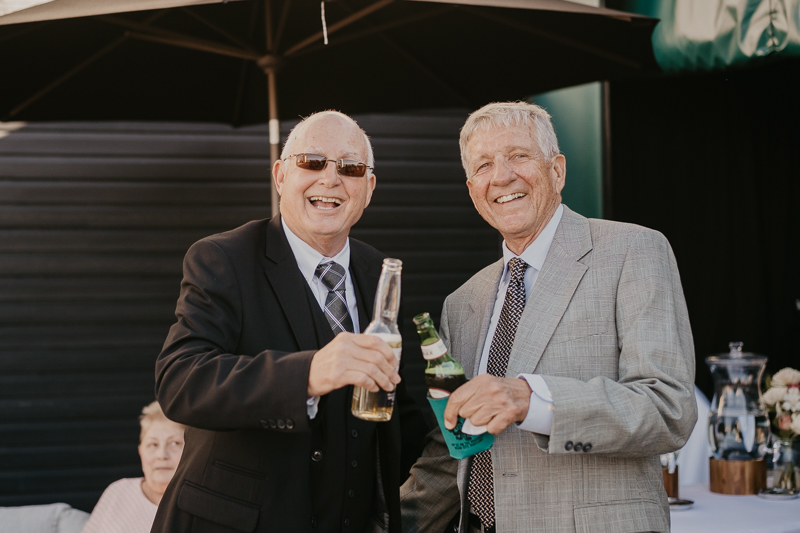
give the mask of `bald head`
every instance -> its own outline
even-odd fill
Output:
[[[319,127],[324,128],[326,123],[345,123],[351,125],[363,138],[364,146],[367,159],[368,172],[370,175],[374,166],[374,159],[373,150],[368,136],[352,118],[345,114],[337,111],[328,110],[312,114],[304,119],[293,128],[288,137],[281,154],[281,160],[296,153],[295,148],[297,144],[297,139],[311,129]]]

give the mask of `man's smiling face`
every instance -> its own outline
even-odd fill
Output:
[[[547,162],[539,147],[531,127],[523,125],[514,127],[501,127],[476,131],[468,143],[468,186],[470,195],[477,210],[486,221],[500,232],[513,252],[519,254],[531,243],[546,225],[560,203],[566,170],[565,157],[559,154]]]
[[[333,114],[309,118],[296,138],[291,148],[292,154],[310,153],[323,156],[332,159],[321,172],[298,168],[294,157],[276,163],[274,171],[277,189],[281,196],[280,212],[288,227],[300,238],[324,255],[331,257],[340,251],[344,245],[350,229],[359,219],[369,203],[376,183],[374,174],[361,177],[348,177],[338,173],[335,159],[350,159],[367,163],[367,147],[365,138],[357,126],[345,118]]]

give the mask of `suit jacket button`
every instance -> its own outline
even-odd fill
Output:
[[[270,429],[276,429],[277,425],[275,421],[276,420],[271,419],[268,421]]]
[[[266,429],[269,428],[269,424],[268,421],[264,420],[261,420],[260,423],[262,426],[262,427]]]
[[[355,495],[355,491],[352,489],[351,488],[348,492],[348,496],[351,498],[353,498]]]
[[[351,465],[354,468],[356,468],[358,464],[357,460],[352,460]]]
[[[285,422],[281,419],[280,418],[277,422],[277,426],[279,429],[283,429],[286,427]]]
[[[578,442],[574,444],[574,451],[578,452],[582,450],[583,444],[580,442]]]
[[[592,444],[590,443],[586,443],[583,447],[583,451],[585,452],[589,452],[591,450],[592,446]]]
[[[353,429],[351,433],[352,435],[352,437],[356,438],[358,435],[358,431],[355,429]]]
[[[350,526],[350,522],[349,518],[346,518],[344,521],[344,525],[345,527],[349,527]]]
[[[286,427],[286,429],[288,429],[290,430],[294,428],[294,425],[293,420],[289,419],[287,419],[285,423]]]
[[[312,457],[312,461],[316,462],[320,462],[323,458],[323,453],[319,450],[315,450],[312,454],[311,459]]]
[[[573,449],[573,445],[572,441],[567,441],[565,445],[565,450],[570,451]]]

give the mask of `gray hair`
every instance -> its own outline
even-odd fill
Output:
[[[527,126],[531,127],[532,133],[543,155],[548,161],[560,154],[557,138],[551,121],[551,117],[541,106],[521,101],[514,102],[497,102],[488,104],[474,112],[470,115],[461,130],[459,143],[462,164],[469,178],[468,160],[469,162],[468,146],[469,142],[475,133],[479,130],[487,131],[493,128]]]
[[[352,123],[363,136],[367,147],[367,161],[366,163],[368,167],[374,167],[374,158],[373,149],[369,138],[365,131],[361,128],[353,118],[343,113],[333,110],[327,110],[312,114],[306,117],[293,128],[289,135],[281,153],[281,160],[293,154],[294,143],[296,142],[297,136],[305,130],[310,119],[328,115],[340,117]],[[368,169],[367,177],[372,174],[372,169]]]
[[[165,415],[160,405],[156,400],[142,409],[142,413],[139,418],[140,426],[140,433],[139,442],[141,443],[145,435],[154,422],[159,421],[170,421]],[[185,427],[183,424],[175,423],[181,427]]]

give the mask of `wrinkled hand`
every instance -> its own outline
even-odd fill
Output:
[[[308,397],[321,396],[347,385],[359,385],[373,392],[383,389],[391,392],[401,379],[397,371],[399,362],[386,342],[375,336],[341,332],[331,342],[317,352],[312,359],[309,374]]]
[[[483,374],[472,379],[460,387],[450,395],[445,411],[445,427],[451,430],[456,426],[458,416],[469,419],[472,424],[476,426],[486,425],[489,433],[498,434],[511,424],[515,422],[522,422],[527,415],[529,409],[531,390],[526,380],[515,378],[501,378],[487,374]]]

